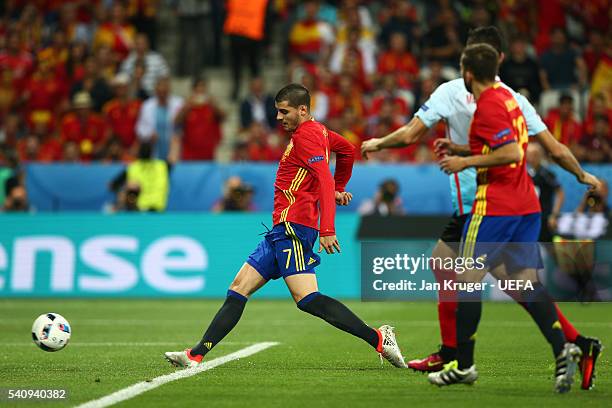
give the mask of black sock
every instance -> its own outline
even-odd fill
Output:
[[[562,351],[566,340],[563,333],[562,328],[558,320],[558,316],[554,305],[543,286],[539,283],[533,284],[534,289],[529,291],[525,290],[522,295],[522,299],[527,300],[524,306],[540,329],[546,339],[552,347],[555,359]]]
[[[457,328],[456,332],[457,342],[457,348],[456,357],[457,355],[458,368],[462,370],[470,368],[474,363],[474,352],[476,333],[481,316],[482,308],[481,296],[480,291],[472,292],[459,291],[457,295],[458,301],[456,316],[456,320]]]
[[[454,347],[446,346],[447,345],[442,345],[438,353],[442,359],[446,362],[449,362],[456,359],[457,351],[458,350]]]
[[[323,295],[318,292],[313,292],[305,297],[296,304],[300,310],[321,318],[337,328],[358,337],[362,339],[375,348],[378,348],[379,340],[378,332],[372,328],[368,326],[343,304],[336,300],[327,296]]]
[[[226,300],[213,319],[200,342],[190,350],[192,355],[205,355],[215,346],[233,329],[240,319],[248,299],[242,295],[229,289]]]

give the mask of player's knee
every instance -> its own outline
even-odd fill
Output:
[[[305,296],[300,299],[296,299],[296,306],[301,310],[307,312],[309,311],[309,306],[314,299],[321,295],[321,293],[317,291],[309,294]]]
[[[250,295],[250,291],[246,284],[244,280],[239,278],[240,277],[236,277],[232,283],[230,284],[229,289],[231,291],[239,294],[245,297],[247,297]]]

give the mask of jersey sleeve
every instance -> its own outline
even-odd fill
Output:
[[[509,143],[517,142],[517,135],[507,110],[504,105],[494,100],[481,103],[477,106],[472,125],[472,133],[482,140],[487,145],[491,148],[495,149]]]
[[[318,180],[320,188],[319,193],[320,226],[319,231],[319,236],[326,236],[335,235],[334,218],[335,220],[335,180],[331,173],[328,162],[329,158],[329,152],[324,138],[317,135],[312,130],[302,131],[299,136],[294,138],[294,147],[297,158],[314,178]]]
[[[525,119],[529,136],[534,136],[543,131],[547,129],[547,127],[531,103],[527,99],[526,97],[518,93],[513,93],[521,110]]]
[[[429,98],[419,109],[416,113],[415,116],[422,120],[425,125],[429,128],[433,127],[437,122],[448,117],[450,114],[450,110],[451,102],[450,104],[449,86],[442,84],[431,94]]]
[[[336,154],[336,164],[334,176],[335,184],[335,191],[343,192],[352,174],[353,165],[355,157],[355,149],[352,144],[339,134],[328,130],[330,150]]]

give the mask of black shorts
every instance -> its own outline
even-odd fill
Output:
[[[461,242],[464,226],[470,214],[465,214],[461,215],[453,214],[453,215],[448,223],[445,227],[440,237],[440,240],[446,243],[457,243]]]

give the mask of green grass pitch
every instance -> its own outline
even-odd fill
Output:
[[[363,342],[299,311],[291,301],[268,301],[255,299],[249,302],[242,320],[226,340],[208,355],[212,359],[261,341],[276,341],[282,343],[244,359],[233,361],[195,376],[169,383],[118,405],[127,407],[188,406],[232,407],[306,407],[321,406],[350,407],[469,406],[498,407],[612,406],[612,380],[610,361],[605,351],[598,361],[596,387],[590,391],[582,391],[577,384],[568,395],[555,395],[552,391],[552,360],[548,346],[535,325],[519,306],[508,303],[486,303],[479,332],[476,356],[480,378],[474,386],[457,386],[440,389],[428,384],[425,375],[381,365],[375,352]],[[0,300],[0,387],[23,388],[66,388],[70,398],[63,403],[19,402],[13,407],[71,406],[98,398],[138,382],[174,371],[162,358],[162,352],[190,347],[198,339],[220,304],[219,300],[5,300]],[[348,305],[371,325],[390,324],[396,327],[399,342],[407,359],[421,357],[433,350],[439,342],[435,303],[364,303],[349,301]],[[71,322],[73,330],[71,344],[62,352],[46,353],[36,348],[29,338],[32,321],[42,312],[59,312]],[[612,337],[612,304],[562,304],[561,308],[584,334],[600,337],[606,347]]]

